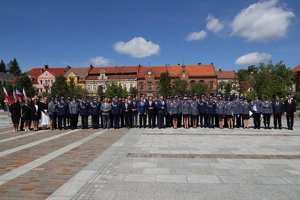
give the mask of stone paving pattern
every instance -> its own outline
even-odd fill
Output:
[[[106,130],[100,129],[51,131],[23,132],[12,133],[6,122],[2,123],[3,113],[0,113],[0,152],[0,183],[0,199],[44,199],[55,200],[80,199],[179,199],[300,199],[300,133],[299,118],[296,118],[294,130],[268,130],[240,129],[228,130],[197,128],[199,129],[112,129]],[[51,158],[29,168],[32,163],[53,154]],[[4,175],[12,174],[11,179]],[[27,171],[21,172],[24,167]],[[71,149],[66,149],[69,145]],[[14,177],[18,173],[22,174]]]

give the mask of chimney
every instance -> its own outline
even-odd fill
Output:
[[[180,66],[180,64],[177,65]]]
[[[222,72],[222,69],[219,69],[219,72]]]
[[[198,63],[198,65],[201,65],[203,63]]]
[[[211,65],[214,66],[214,63],[212,61]]]
[[[44,65],[44,71],[45,71],[49,68],[48,65]]]

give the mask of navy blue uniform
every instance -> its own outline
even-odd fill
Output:
[[[66,118],[68,111],[68,102],[64,101],[61,101],[57,102],[57,107],[58,123],[58,127],[61,131],[63,125],[64,130],[65,129],[67,129],[66,124]]]
[[[214,128],[214,117],[216,110],[216,103],[213,101],[208,101],[207,104],[207,109],[206,107],[207,115],[207,122],[208,124],[206,125],[210,128]]]
[[[83,101],[79,103],[80,114],[82,121],[82,129],[88,129],[88,122],[89,108],[90,104],[88,102],[84,101]]]
[[[98,129],[99,127],[99,121],[100,107],[100,103],[97,101],[92,101],[94,102],[90,102],[90,107],[89,105],[91,116],[92,114],[92,125],[93,129]]]
[[[120,101],[113,101],[112,104],[112,112],[114,124],[114,128],[119,128],[120,118],[121,112],[122,114],[122,102]]]
[[[274,128],[277,129],[277,124],[278,126],[278,128],[281,129],[282,127],[281,117],[284,112],[283,109],[283,103],[279,101],[276,101],[272,102],[272,103],[274,118]]]

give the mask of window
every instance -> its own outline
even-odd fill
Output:
[[[45,80],[45,86],[48,86],[48,80]]]
[[[133,82],[129,82],[130,88],[130,89],[133,88],[134,83]]]
[[[53,82],[55,81],[51,80],[51,84],[55,83]]]
[[[210,81],[209,83],[209,87],[212,88],[213,88],[213,81]]]
[[[143,82],[140,82],[139,84],[139,88],[142,89],[143,89]]]
[[[101,75],[101,79],[104,79],[104,75]]]
[[[42,92],[42,88],[38,88],[37,91],[37,92],[41,93]]]
[[[103,90],[104,92],[106,88],[106,85],[103,83],[99,84],[102,86]]]
[[[159,87],[159,82],[157,82],[155,84],[157,90]]]
[[[43,84],[43,82],[44,81],[40,80],[40,84]]]
[[[148,89],[152,89],[152,83],[150,82],[148,82]]]
[[[90,89],[90,84],[86,84],[88,85],[86,87],[89,92],[91,88]]]
[[[199,82],[204,84],[205,82],[206,81],[200,80]]]
[[[189,83],[192,85],[195,85],[196,82],[193,80]]]
[[[93,84],[92,86],[92,90],[95,91],[96,91],[96,84]]]
[[[48,76],[47,72],[45,75],[46,76]]]
[[[127,84],[125,81],[123,84],[122,82],[122,88],[126,90]]]

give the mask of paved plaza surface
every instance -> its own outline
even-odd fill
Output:
[[[56,200],[79,199],[151,199],[155,200],[184,199],[300,199],[300,118],[296,117],[293,131],[287,130],[243,129],[209,129],[205,128],[175,129],[123,129],[53,130],[44,130],[13,133],[7,114],[0,110],[0,199],[43,199]],[[286,127],[285,117],[283,117],[283,126]],[[254,125],[251,119],[250,126]]]

